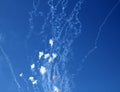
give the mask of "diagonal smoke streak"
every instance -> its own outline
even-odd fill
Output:
[[[88,52],[82,60],[84,62],[88,57],[88,56],[96,50],[98,46],[97,47],[98,41],[100,38],[100,34],[101,36],[102,29],[106,23],[108,19],[117,7],[120,3],[120,0],[118,0],[116,4],[114,5],[110,11],[105,17],[103,21],[99,27],[97,35],[94,43],[94,47],[88,51]]]
[[[117,7],[120,3],[120,0],[117,1],[117,2],[112,8],[103,21],[99,27],[99,29],[95,42],[95,47],[97,47],[97,43],[100,37],[100,36],[102,29],[106,23],[108,19]]]
[[[19,83],[20,82],[18,82],[16,77],[12,66],[10,60],[2,47],[0,45],[0,49],[2,53],[5,58],[8,65],[11,73],[13,77],[15,83],[16,83],[18,90],[18,92],[23,92],[23,91]]]

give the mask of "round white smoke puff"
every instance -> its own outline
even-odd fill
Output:
[[[57,86],[54,86],[53,88],[54,92],[59,92],[59,90]]]
[[[19,76],[22,77],[23,77],[23,73],[20,73]]]
[[[54,43],[53,39],[50,39],[49,42],[50,46],[52,47]]]
[[[35,68],[35,64],[32,64],[31,66],[31,70],[33,70]]]
[[[41,50],[39,53],[39,59],[41,59],[41,58],[44,54],[43,50],[42,52]]]
[[[40,71],[40,72],[43,76],[46,72],[47,71],[45,67],[43,66],[41,66]]]

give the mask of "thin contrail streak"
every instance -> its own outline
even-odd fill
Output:
[[[117,2],[112,8],[103,21],[99,27],[99,30],[95,41],[95,45],[96,47],[100,36],[100,34],[101,32],[103,27],[107,21],[110,16],[119,4],[120,2],[120,0],[117,1]]]
[[[2,53],[5,58],[8,65],[11,73],[14,79],[14,81],[16,84],[19,92],[21,92],[21,90],[22,90],[20,85],[16,78],[15,74],[13,69],[9,58],[2,47],[0,45],[0,49]]]
[[[84,62],[90,54],[94,51],[95,51],[95,50],[97,47],[98,41],[100,37],[100,35],[102,31],[103,26],[104,26],[108,19],[116,8],[119,4],[120,2],[120,0],[118,0],[116,4],[114,5],[110,11],[106,16],[103,21],[99,27],[97,35],[95,41],[93,48],[89,50],[89,51],[85,56],[82,61]]]

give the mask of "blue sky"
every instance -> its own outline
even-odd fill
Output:
[[[120,62],[120,28],[120,4],[116,7],[110,15],[102,28],[102,30],[97,44],[98,48],[88,56],[84,63],[83,61],[82,63],[82,59],[88,52],[88,51],[94,47],[94,42],[96,38],[100,26],[103,22],[106,17],[114,6],[118,1],[119,0],[96,0],[88,1],[90,0],[85,0],[82,5],[82,7],[79,16],[82,26],[82,34],[75,39],[71,47],[73,55],[72,60],[70,63],[70,65],[73,70],[69,70],[71,74],[72,73],[75,72],[75,76],[73,79],[75,85],[72,90],[74,91],[72,92],[120,92],[120,66],[119,68]],[[41,41],[40,43],[41,38],[39,38],[33,35],[28,41],[26,38],[27,33],[28,35],[29,29],[29,13],[32,9],[32,0],[0,0],[0,44],[9,58],[15,72],[15,74],[18,80],[22,83],[18,76],[21,71],[24,71],[28,77],[30,73],[29,66],[36,58],[32,58],[35,57],[38,49],[44,48],[44,44],[43,46]],[[16,92],[17,89],[15,83],[14,85],[13,79],[8,66],[6,62],[6,60],[2,52],[0,50],[0,92]],[[73,71],[78,69],[80,69],[79,73]],[[76,2],[72,1],[71,0],[71,5]]]

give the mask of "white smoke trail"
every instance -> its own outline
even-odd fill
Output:
[[[16,84],[18,91],[19,92],[23,92],[23,90],[18,81],[17,80],[16,76],[14,72],[14,70],[11,64],[11,62],[9,58],[2,47],[0,45],[0,50],[5,58],[6,62],[8,65],[13,78],[15,83],[16,83]]]
[[[89,55],[95,51],[97,49],[98,45],[97,45],[100,38],[100,37],[102,30],[102,29],[106,23],[108,19],[114,11],[119,4],[120,4],[120,0],[117,1],[117,2],[108,13],[105,17],[103,21],[100,25],[98,29],[98,31],[94,44],[93,48],[88,51],[88,52],[82,60],[83,62],[87,59]]]

